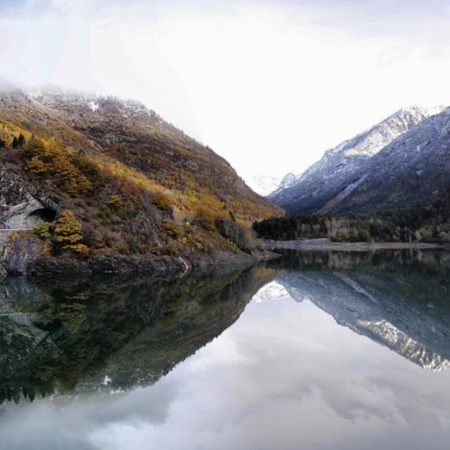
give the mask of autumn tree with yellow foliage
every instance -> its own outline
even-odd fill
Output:
[[[55,224],[55,241],[58,249],[64,252],[82,253],[87,247],[82,242],[83,238],[82,231],[82,226],[71,210],[64,210],[60,215]]]

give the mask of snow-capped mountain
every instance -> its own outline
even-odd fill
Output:
[[[268,198],[292,214],[377,209],[415,203],[419,200],[429,200],[434,190],[443,188],[450,180],[444,174],[445,166],[438,165],[435,170],[443,175],[435,187],[423,182],[425,172],[431,173],[430,167],[435,167],[436,158],[428,158],[432,154],[437,154],[447,146],[443,141],[444,131],[450,124],[449,116],[443,107],[428,109],[416,106],[402,109],[368,130],[324,153],[323,157],[298,177],[289,176],[289,182],[281,186]],[[371,194],[366,201],[360,200],[356,203],[354,199],[358,192],[362,190],[364,184],[366,193],[370,190]],[[405,180],[408,185],[417,185],[410,196],[402,191]]]
[[[281,300],[285,298],[291,298],[291,297],[283,286],[275,281],[273,281],[260,289],[255,295],[252,300],[258,303],[263,303],[271,301]]]
[[[284,176],[276,190],[281,189],[286,189],[290,187],[296,183],[300,176],[297,176],[292,173],[288,173],[288,174]]]
[[[255,192],[262,196],[267,196],[273,192],[279,187],[281,179],[279,177],[259,175],[256,175],[248,179],[245,179],[246,184]]]

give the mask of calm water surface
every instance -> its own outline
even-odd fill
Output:
[[[160,280],[92,280],[28,283],[15,278],[0,286],[0,448],[9,449],[435,449],[448,449],[450,434],[450,254],[432,252],[320,253],[284,253],[283,258],[241,273],[171,282]]]

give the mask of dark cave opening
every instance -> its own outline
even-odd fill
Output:
[[[40,219],[46,222],[54,222],[54,221],[56,217],[57,213],[54,209],[45,207],[44,208],[38,209],[32,212],[32,213],[28,216],[33,218]]]

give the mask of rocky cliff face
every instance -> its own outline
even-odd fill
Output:
[[[441,113],[431,117],[419,124],[384,148],[376,155],[370,159],[364,173],[356,180],[357,188],[352,190],[342,198],[333,199],[321,208],[321,212],[329,212],[364,211],[393,209],[397,207],[408,206],[419,204],[429,204],[444,195],[450,183],[450,109],[446,109]]]
[[[60,199],[54,196],[48,195],[43,189],[38,189],[27,181],[24,177],[7,166],[2,166],[0,170],[0,282],[4,279],[7,272],[17,274],[24,274],[29,263],[35,261],[42,248],[38,241],[25,237],[18,237],[11,240],[10,236],[16,231],[31,230],[36,223],[41,219],[52,222],[55,218],[59,208]]]
[[[0,171],[0,228],[5,229],[28,230],[41,218],[45,217],[53,220],[56,215],[58,208],[59,199],[48,195],[42,190],[35,187],[24,179],[25,178],[7,166],[1,166]]]
[[[370,129],[326,152],[322,158],[293,181],[291,176],[289,185],[280,186],[269,198],[292,214],[346,211],[357,211],[388,208],[413,204],[419,201],[426,201],[433,198],[433,192],[437,189],[442,190],[449,181],[447,145],[444,141],[445,131],[449,125],[448,115],[445,111],[433,117],[435,113],[442,111],[442,108],[432,111],[417,107],[410,107],[399,111]],[[433,173],[439,177],[432,186],[427,176]]]

